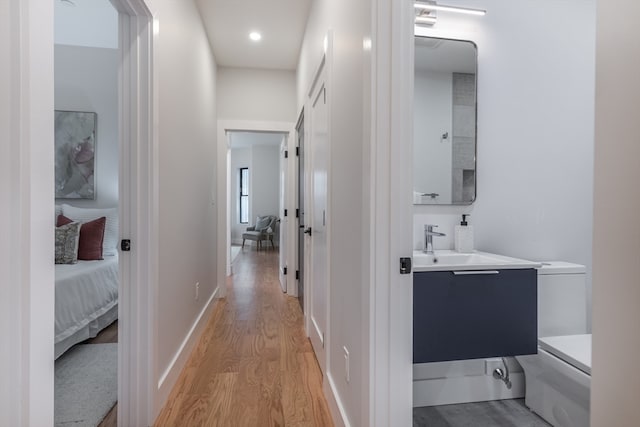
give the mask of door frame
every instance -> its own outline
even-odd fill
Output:
[[[322,82],[325,93],[327,116],[326,165],[326,224],[325,228],[326,238],[326,291],[325,296],[326,306],[324,311],[325,324],[320,339],[321,348],[317,349],[315,344],[313,348],[322,354],[316,353],[316,358],[325,376],[330,366],[328,352],[330,337],[330,283],[331,263],[330,256],[331,234],[331,101],[331,71],[333,48],[333,34],[330,30],[326,35],[324,41],[324,51],[315,70],[314,76],[307,91],[305,107],[306,115],[304,125],[305,138],[304,143],[305,152],[304,156],[305,168],[305,226],[312,227],[312,232],[316,220],[313,206],[315,202],[314,182],[315,170],[314,147],[315,141],[313,137],[314,125],[312,116],[313,106],[315,101],[314,96],[317,92],[318,84]],[[306,288],[304,294],[304,303],[306,308],[304,312],[306,332],[314,344],[314,334],[319,332],[312,317],[313,309],[314,280],[315,258],[313,243],[313,234],[309,238],[305,238],[305,249],[304,284]],[[324,82],[319,81],[324,75]]]
[[[290,258],[289,253],[290,250],[289,243],[290,218],[289,213],[290,211],[287,202],[290,201],[290,177],[289,140],[296,136],[289,134],[283,135],[283,139],[279,147],[280,158],[279,159],[279,204],[280,214],[279,239],[279,278],[282,290],[286,293],[288,289],[289,275],[289,266],[288,262]],[[283,216],[286,209],[287,215]]]
[[[370,252],[369,273],[371,280],[369,307],[369,328],[368,341],[370,352],[368,417],[371,426],[412,425],[412,317],[413,291],[412,274],[404,275],[399,274],[399,257],[412,257],[413,230],[413,209],[411,191],[412,164],[413,94],[413,54],[414,14],[412,2],[399,2],[391,0],[375,0],[372,9],[372,33],[371,66],[372,70],[371,109],[370,208],[371,216],[369,234],[374,237]]]
[[[0,214],[5,223],[14,224],[9,241],[13,247],[8,257],[2,259],[1,278],[15,285],[1,293],[0,308],[11,320],[0,325],[2,336],[15,344],[0,353],[0,371],[8,386],[0,387],[0,425],[52,425],[54,420],[54,352],[52,328],[55,302],[53,256],[54,200],[51,184],[53,180],[53,113],[54,108],[53,51],[54,4],[32,0],[10,0],[2,5],[8,13],[2,17],[11,22],[5,29],[6,43],[0,45],[2,80],[11,84],[8,93],[0,107],[0,116],[9,117],[7,134],[12,142],[7,151],[10,155],[0,157],[0,167],[11,172],[9,184],[0,188],[3,199],[12,201]],[[130,42],[126,51],[122,51],[121,98],[136,101],[127,103],[129,120],[121,124],[120,137],[129,144],[120,148],[122,157],[130,156],[120,170],[120,235],[133,239],[131,257],[121,256],[121,284],[137,283],[137,289],[121,285],[123,303],[119,304],[119,316],[128,327],[120,332],[118,425],[150,425],[157,411],[154,400],[155,356],[155,267],[154,251],[156,234],[157,171],[156,136],[153,127],[156,102],[153,65],[153,15],[144,0],[114,0],[113,4],[120,13],[120,37]],[[123,188],[123,177],[131,183],[131,189]],[[126,212],[122,206],[128,203],[132,209]]]
[[[157,99],[157,77],[153,59],[157,22],[147,0],[110,0],[119,13],[119,45],[120,59],[119,82],[120,159],[119,188],[119,214],[120,238],[131,239],[133,249],[127,254],[121,251],[119,261],[120,280],[119,291],[118,412],[118,425],[151,425],[161,407],[159,388],[156,382],[158,371],[156,356],[158,333],[157,329],[158,235],[159,226],[158,211],[158,135],[156,128],[158,110]]]
[[[295,253],[292,258],[297,276],[295,280],[295,297],[300,298],[299,285],[301,280],[304,290],[305,282],[305,261],[308,266],[308,259],[307,248],[305,244],[302,245],[303,251],[303,258],[300,257],[300,216],[298,210],[302,209],[302,213],[306,212],[306,207],[300,203],[300,154],[302,154],[302,159],[304,163],[306,158],[305,152],[306,142],[308,137],[306,128],[304,123],[305,115],[304,103],[294,127],[294,138],[293,143],[295,147],[295,159],[293,170],[293,177],[291,181],[291,193],[293,197],[293,204],[292,211],[298,212],[295,217],[291,239],[292,248]],[[304,310],[307,306],[307,293],[303,290],[302,299],[302,305],[305,331],[308,336],[308,320]],[[308,197],[307,190],[307,179],[303,177],[304,203]],[[303,144],[300,148],[299,141],[299,130],[301,124],[302,126],[302,138]],[[306,170],[306,164],[303,164],[303,174]],[[300,271],[302,271],[303,275],[299,275]],[[303,239],[305,243],[307,239]],[[291,147],[292,152],[294,147]]]
[[[287,141],[286,146],[290,153],[295,143],[292,139],[295,135],[295,123],[270,121],[234,120],[220,119],[217,123],[217,196],[214,200],[219,204],[217,227],[217,235],[226,237],[217,239],[217,279],[219,292],[218,297],[223,298],[227,296],[226,279],[230,274],[230,249],[231,245],[230,228],[231,217],[230,212],[231,195],[230,184],[230,150],[228,132],[270,132],[286,134]],[[281,237],[290,238],[292,231],[292,224],[289,220],[288,228],[280,229]],[[294,296],[295,281],[287,279],[287,294]],[[290,190],[286,196],[286,207],[291,213],[292,202]],[[287,253],[287,265],[294,265],[295,260],[291,261],[291,251]],[[288,162],[288,178],[291,179],[292,162]]]
[[[54,129],[53,30],[54,3],[35,0],[8,0],[0,4],[0,130],[0,174],[3,178],[0,188],[0,217],[4,224],[11,224],[5,231],[10,237],[0,242],[0,335],[7,344],[0,351],[0,374],[3,383],[0,387],[0,425],[25,426],[53,425],[54,399],[54,337],[53,331],[54,309],[54,239],[53,148]]]

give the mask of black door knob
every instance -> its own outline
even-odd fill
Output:
[[[308,228],[304,231],[304,233],[310,235],[311,237],[312,233],[312,228],[310,227]]]

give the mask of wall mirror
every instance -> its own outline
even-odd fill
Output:
[[[414,204],[443,205],[468,205],[474,202],[476,195],[476,128],[477,106],[476,100],[477,48],[474,42],[427,37],[415,37],[414,104],[414,156],[414,172],[413,176],[414,192]]]

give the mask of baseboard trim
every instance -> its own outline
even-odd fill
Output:
[[[213,302],[218,293],[219,287],[217,287],[203,308],[175,354],[169,365],[160,378],[157,385],[157,396],[158,408],[163,408],[183,368],[195,345],[203,332],[213,307]]]
[[[351,427],[343,404],[337,392],[332,376],[328,372],[325,376],[325,380],[323,385],[323,389],[332,417],[334,423],[336,427]]]
[[[507,389],[504,383],[488,375],[466,376],[451,378],[442,378],[419,380],[413,380],[413,407],[420,407],[473,402],[522,398],[525,394],[524,372],[512,372],[510,378],[512,385],[511,390]]]

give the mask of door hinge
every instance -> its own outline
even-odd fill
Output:
[[[284,209],[284,216],[287,217],[288,215],[288,210],[286,209]]]
[[[325,348],[325,334],[323,331],[322,336],[322,347]]]
[[[121,242],[121,246],[120,246],[122,251],[130,251],[131,249],[131,243],[130,239],[123,239]]]
[[[299,218],[299,209],[296,209],[296,218]]]
[[[300,151],[299,148],[301,147],[296,147],[296,156],[299,156],[300,155]]]
[[[288,271],[287,267],[284,267],[283,270],[283,275],[287,275],[287,271]]]
[[[326,87],[324,87],[323,90],[324,104],[326,104]]]
[[[284,152],[284,158],[288,158],[288,152],[286,149]]]
[[[295,277],[296,280],[299,280],[300,278],[300,271],[298,270],[296,270]]]

